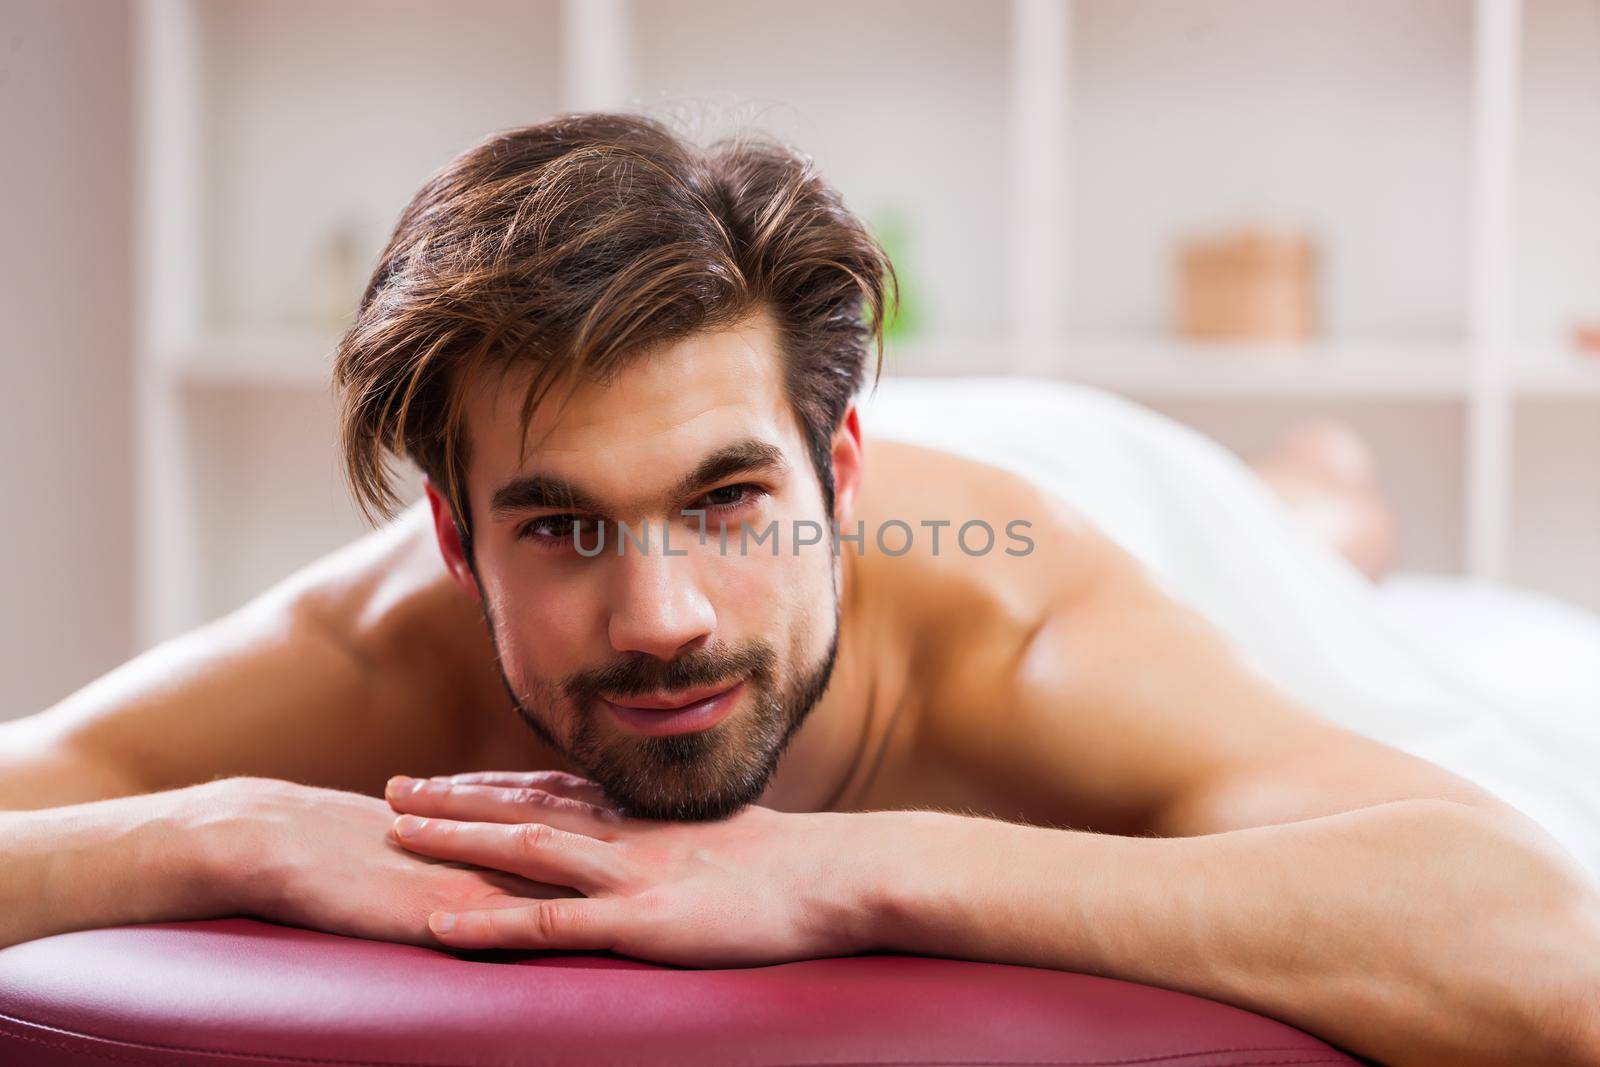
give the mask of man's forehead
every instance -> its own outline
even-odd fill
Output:
[[[487,377],[470,390],[465,411],[473,477],[481,492],[491,493],[508,478],[531,471],[576,480],[609,480],[626,471],[631,480],[670,482],[712,452],[741,441],[764,441],[780,449],[798,442],[798,427],[785,395],[783,368],[767,324],[757,321],[713,333],[703,333],[632,359],[607,380],[585,380],[559,385],[535,408],[524,436],[520,434],[521,409],[533,371],[525,370]]]

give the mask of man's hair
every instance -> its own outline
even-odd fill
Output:
[[[339,399],[342,457],[347,481],[368,520],[390,517],[399,505],[388,454],[410,458],[446,496],[472,559],[465,479],[469,445],[463,421],[465,385],[478,373],[533,372],[520,409],[524,440],[534,409],[559,382],[608,381],[630,360],[700,331],[725,328],[763,310],[773,316],[785,366],[785,389],[832,511],[831,439],[863,379],[868,341],[875,341],[881,368],[885,295],[898,299],[898,284],[885,251],[820,174],[812,158],[757,134],[743,133],[702,148],[676,136],[656,120],[633,114],[584,112],[494,134],[455,158],[423,186],[402,213],[336,354],[333,377]]]

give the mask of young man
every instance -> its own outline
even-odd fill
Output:
[[[1531,820],[1465,779],[1323,720],[1257,674],[1211,624],[1167,595],[1132,556],[1066,504],[1019,477],[935,450],[862,440],[854,401],[891,275],[881,251],[802,156],[751,141],[698,150],[638,117],[585,114],[504,133],[463,154],[425,186],[403,215],[337,355],[345,460],[358,498],[380,512],[396,506],[387,457],[406,455],[427,473],[426,503],[226,618],[140,658],[56,707],[0,732],[0,944],[88,926],[242,913],[335,932],[440,946],[602,949],[689,965],[740,965],[878,949],[1077,969],[1182,989],[1275,1015],[1385,1063],[1600,1062],[1600,899],[1585,872]]]

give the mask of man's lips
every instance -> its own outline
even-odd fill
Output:
[[[629,698],[626,704],[602,698],[616,720],[632,733],[648,736],[659,736],[697,732],[713,727],[729,714],[743,693],[743,680],[722,688],[709,687],[672,693]]]
[[[619,707],[644,711],[675,711],[723,694],[739,685],[739,680],[731,683],[667,693],[621,698],[603,697],[606,701]]]

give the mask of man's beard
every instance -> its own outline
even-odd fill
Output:
[[[570,744],[562,745],[509,681],[486,597],[483,603],[501,677],[519,717],[550,747],[564,754],[583,775],[596,782],[620,813],[634,818],[697,821],[722,820],[757,800],[765,789],[789,741],[827,690],[838,651],[839,614],[836,602],[829,648],[817,663],[781,678],[777,656],[770,644],[758,641],[734,648],[712,646],[666,661],[638,652],[605,667],[577,673],[560,686],[540,685],[546,699],[539,701],[547,715],[555,715],[558,694],[574,712]],[[746,683],[739,699],[746,704],[709,729],[673,735],[617,737],[601,729],[602,693],[614,698],[734,684]]]

